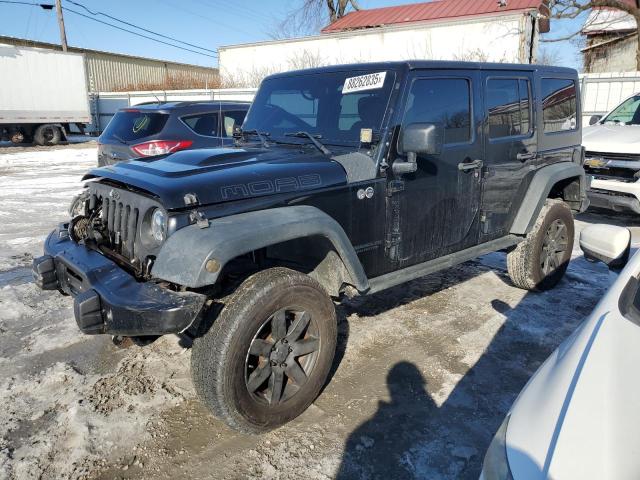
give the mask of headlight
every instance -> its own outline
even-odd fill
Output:
[[[87,216],[87,201],[89,197],[88,192],[84,192],[74,197],[69,208],[69,214],[72,219],[78,216]]]
[[[481,477],[482,480],[513,480],[513,478],[508,461],[506,439],[509,416],[507,416],[494,437],[487,451],[484,459]]]
[[[158,243],[162,243],[166,239],[167,225],[167,217],[165,212],[161,208],[157,208],[152,212],[151,219],[151,237]]]

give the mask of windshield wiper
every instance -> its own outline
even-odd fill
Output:
[[[270,132],[261,132],[256,129],[245,130],[239,129],[241,138],[245,136],[246,135],[256,135],[259,139],[263,148],[269,148],[269,145],[267,141],[266,137],[270,136]]]
[[[286,133],[285,136],[290,137],[304,138],[308,138],[313,144],[316,148],[326,155],[331,155],[331,151],[328,149],[317,139],[323,137],[320,135],[313,135],[308,132],[304,131],[301,131],[293,133]]]

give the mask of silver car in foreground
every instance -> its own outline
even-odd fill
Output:
[[[623,480],[640,478],[640,308],[640,251],[628,262],[632,234],[626,228],[604,225],[593,225],[582,231],[579,243],[588,260],[605,262],[614,272],[623,268],[615,282],[590,315],[578,328],[542,365],[521,392],[486,452],[481,480],[594,479],[610,479]]]

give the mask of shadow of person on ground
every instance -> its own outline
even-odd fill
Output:
[[[415,441],[415,429],[421,425],[424,418],[429,417],[437,408],[426,388],[426,381],[416,366],[409,362],[399,362],[388,372],[387,383],[391,401],[379,401],[378,408],[374,416],[359,427],[352,433],[346,443],[343,460],[337,475],[336,480],[346,480],[356,478],[401,478],[397,475],[404,471],[402,460],[394,456],[393,452],[409,450]]]
[[[346,441],[341,464],[336,478],[340,480],[351,479],[477,479],[480,473],[485,452],[513,402],[530,377],[544,360],[589,314],[610,283],[607,277],[585,279],[584,271],[574,281],[569,275],[555,290],[541,293],[529,292],[513,306],[495,297],[489,302],[495,313],[505,317],[484,351],[470,368],[459,359],[451,358],[446,361],[457,371],[464,372],[439,408],[433,400],[421,371],[430,376],[420,365],[405,361],[397,364],[390,370],[387,379],[391,402],[380,402],[377,412],[353,432]],[[464,266],[472,271],[489,270],[485,266],[469,263]],[[576,259],[572,270],[584,270],[583,259]],[[384,302],[379,299],[374,311],[384,310]],[[431,391],[434,395],[438,390],[431,385]]]

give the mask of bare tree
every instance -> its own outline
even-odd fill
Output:
[[[275,39],[289,38],[309,34],[316,32],[329,23],[332,23],[341,18],[351,11],[361,9],[358,0],[299,0],[300,6],[287,15],[284,20],[277,25],[274,31],[270,32],[270,36]]]
[[[640,0],[627,1],[625,0],[551,0],[549,5],[551,10],[551,17],[557,19],[574,19],[583,13],[590,11],[595,8],[607,8],[624,12],[632,16],[636,21],[636,29],[640,28]],[[563,37],[557,38],[546,38],[541,41],[548,42],[553,42],[570,40],[581,32],[577,31]],[[640,71],[640,36],[636,32],[637,37],[636,56],[636,68]]]
[[[558,53],[547,48],[543,48],[545,49],[540,49],[535,62],[536,64],[545,65],[558,65],[560,60],[559,54]]]

